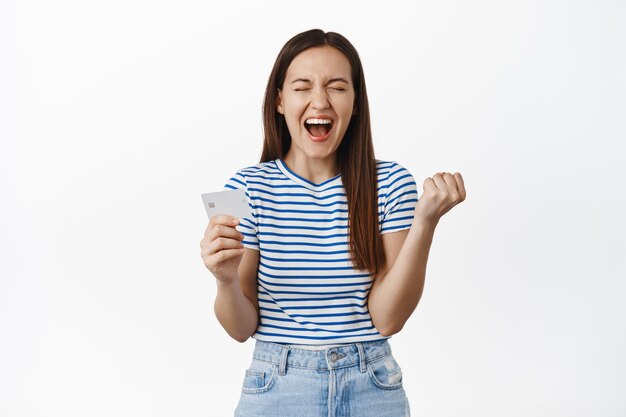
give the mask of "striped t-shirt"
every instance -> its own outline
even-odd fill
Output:
[[[225,189],[245,188],[253,216],[249,218],[242,218],[236,229],[244,234],[243,247],[260,250],[257,282],[260,322],[252,338],[278,343],[318,345],[359,342],[385,339],[372,324],[367,305],[367,297],[374,277],[366,270],[354,270],[349,256],[347,199],[340,174],[318,185],[292,172],[280,158],[238,170],[225,184]],[[410,229],[418,197],[415,180],[408,170],[397,163],[377,160],[379,228],[381,234]]]

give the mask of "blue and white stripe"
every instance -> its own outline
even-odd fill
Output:
[[[384,339],[373,325],[367,307],[367,296],[374,277],[365,270],[354,270],[349,258],[347,201],[340,174],[317,185],[291,171],[280,158],[238,170],[225,184],[225,189],[245,189],[253,216],[242,219],[236,229],[244,234],[244,247],[260,250],[258,274],[258,297],[260,312],[260,324],[252,337],[259,340],[281,343],[321,345],[331,343],[348,343]],[[377,160],[379,227],[381,234],[409,229],[412,223],[414,211],[418,198],[415,180],[407,169],[394,162]]]

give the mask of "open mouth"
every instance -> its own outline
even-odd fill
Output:
[[[305,127],[311,136],[316,137],[322,137],[327,135],[331,131],[334,122],[330,119],[322,119],[310,118],[305,121]]]

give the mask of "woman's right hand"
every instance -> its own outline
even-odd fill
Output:
[[[228,215],[216,215],[211,217],[203,238],[200,243],[201,251],[201,256],[206,267],[208,268],[218,281],[225,282],[231,282],[237,275],[237,271],[243,255],[243,246],[242,241],[244,237],[235,227],[239,222],[238,218]]]

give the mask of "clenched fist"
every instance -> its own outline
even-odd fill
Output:
[[[425,179],[423,186],[424,191],[422,195],[418,200],[416,207],[414,218],[436,224],[443,215],[453,207],[466,199],[466,192],[462,176],[458,172],[453,174],[446,172],[439,172],[434,175]]]

